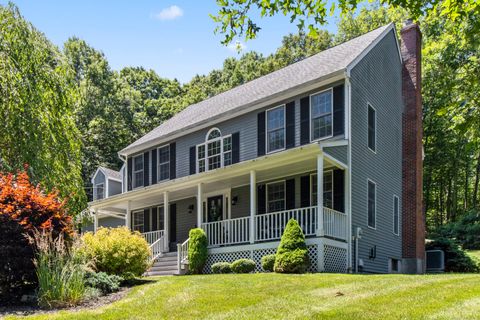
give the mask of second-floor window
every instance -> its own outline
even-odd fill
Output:
[[[285,106],[283,105],[266,111],[266,118],[267,140],[267,153],[276,151],[281,150],[285,148]]]
[[[333,209],[333,171],[325,171],[323,179],[323,202],[325,207]],[[317,188],[318,184],[317,175],[313,174],[311,177],[311,205],[316,207],[317,203],[317,193],[318,195]]]
[[[168,180],[170,177],[170,145],[167,145],[162,147],[158,148],[158,179],[159,181]]]
[[[197,172],[201,173],[202,172],[212,170],[232,164],[232,139],[231,135],[226,136],[222,136],[221,131],[216,128],[212,128],[207,134],[205,143],[197,145]]]
[[[133,158],[133,171],[134,183],[133,187],[135,188],[140,187],[144,185],[144,172],[143,174],[144,169],[143,156],[142,154]]]
[[[104,189],[104,184],[102,183],[98,184],[96,184],[96,199],[104,199],[105,196],[103,195],[105,194]]]
[[[369,103],[368,106],[368,146],[371,150],[375,152],[376,150],[376,111]]]
[[[332,114],[333,106],[332,91],[330,88],[329,90],[315,94],[310,97],[311,133],[311,141],[312,141],[332,136],[333,132],[333,125],[332,127],[333,119],[333,112]]]

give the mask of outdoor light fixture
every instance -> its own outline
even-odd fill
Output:
[[[194,205],[192,204],[188,206],[189,213],[192,213],[194,209]]]
[[[233,205],[236,205],[238,201],[238,196],[235,196],[233,197],[232,198],[231,204]]]

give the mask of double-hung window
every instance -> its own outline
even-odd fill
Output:
[[[134,183],[133,188],[142,187],[144,184],[144,161],[143,154],[136,156],[133,159],[133,171]]]
[[[96,199],[101,200],[99,199],[104,199],[105,196],[103,195],[105,194],[104,189],[104,183],[98,183],[100,184],[96,184]]]
[[[399,197],[394,195],[393,200],[393,232],[395,235],[399,235]]]
[[[133,223],[132,227],[134,231],[139,231],[140,233],[144,232],[144,214],[143,210],[139,211],[135,211],[131,214],[133,214]]]
[[[266,111],[266,117],[267,139],[267,153],[273,152],[279,150],[285,149],[285,106],[283,105]]]
[[[323,179],[323,202],[325,207],[333,209],[333,171],[325,171]],[[317,194],[318,194],[317,190],[318,182],[317,176],[318,175],[314,174],[310,176],[311,178],[311,205],[316,207],[317,203]]]
[[[368,106],[368,146],[371,150],[375,152],[376,150],[376,111],[369,103]]]
[[[205,143],[200,144],[196,146],[197,158],[197,172],[201,173],[202,172],[212,170],[232,164],[232,135],[224,136],[223,137],[219,129],[215,128],[210,130],[207,134]]]
[[[158,148],[158,179],[159,181],[168,180],[170,177],[170,147],[171,146],[168,145]]]
[[[315,94],[310,97],[311,133],[311,141],[313,141],[324,138],[329,137],[333,135],[333,114],[332,112],[333,108],[333,104],[332,91],[330,88],[329,90]]]
[[[376,185],[373,181],[369,180],[368,179],[367,196],[367,204],[368,222],[368,226],[375,229],[376,227]]]
[[[267,208],[268,212],[272,212],[281,211],[285,210],[285,180],[280,182],[276,182],[267,184]]]

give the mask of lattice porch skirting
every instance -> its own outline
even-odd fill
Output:
[[[346,244],[335,241],[324,239],[307,239],[308,256],[310,261],[310,265],[307,272],[329,272],[342,273],[347,271],[347,253]],[[204,270],[204,273],[211,273],[211,265],[218,262],[232,262],[240,258],[251,259],[256,262],[256,272],[263,272],[261,265],[261,258],[266,255],[273,254],[276,252],[279,242],[268,242],[266,243],[216,248],[209,249],[209,252]]]

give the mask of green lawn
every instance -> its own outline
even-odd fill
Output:
[[[135,288],[122,300],[94,311],[70,312],[65,311],[31,318],[40,319],[157,319],[163,318],[176,319],[367,319],[480,319],[480,275],[466,274],[447,274],[422,276],[402,275],[350,275],[328,274],[287,275],[275,274],[250,274],[248,275],[216,275],[151,278],[152,282]]]

